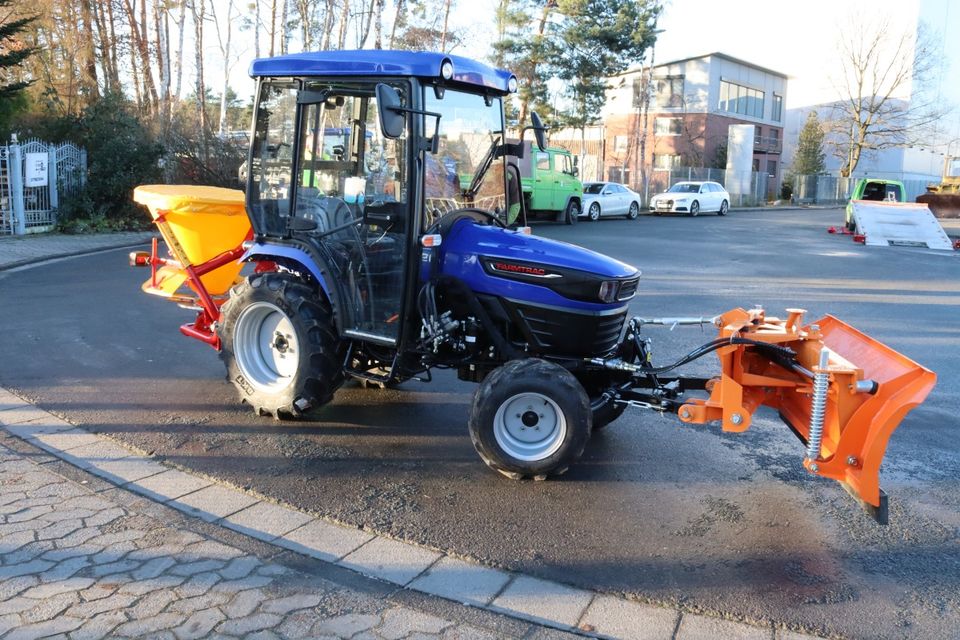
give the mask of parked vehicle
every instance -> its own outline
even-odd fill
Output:
[[[722,217],[729,211],[730,196],[721,184],[714,182],[678,182],[669,188],[667,192],[656,195],[651,199],[649,208],[656,216],[665,213],[685,213],[691,216],[696,216],[703,212],[715,212]]]
[[[926,204],[937,218],[960,218],[960,157],[947,156],[944,160],[944,166],[941,181],[937,184],[928,185],[925,193],[918,196],[915,202]]]
[[[516,164],[521,176],[521,186],[527,215],[532,218],[546,218],[568,224],[575,224],[582,213],[582,185],[578,177],[577,159],[569,151],[559,148],[532,148],[528,141],[520,143],[524,146],[522,155],[512,156],[507,160]]]
[[[604,217],[623,215],[629,219],[636,219],[640,209],[641,196],[623,185],[609,182],[593,182],[584,184],[583,191],[583,211],[581,215],[585,215],[592,222]]]
[[[903,183],[899,181],[870,178],[863,178],[856,182],[845,211],[845,223],[848,230],[854,231],[856,227],[853,215],[853,201],[858,200],[897,202],[902,203],[906,202],[906,191]]]
[[[830,316],[804,325],[802,309],[790,309],[785,320],[737,308],[717,317],[627,318],[641,275],[635,267],[583,248],[531,235],[529,228],[507,229],[503,219],[512,205],[505,158],[525,156],[525,146],[506,142],[503,99],[518,89],[516,76],[458,56],[421,52],[340,50],[297,54],[253,61],[250,74],[257,79],[247,192],[209,187],[159,185],[137,187],[134,199],[148,206],[172,257],[144,252],[131,253],[131,264],[152,268],[143,290],[199,311],[180,331],[215,347],[240,398],[260,415],[298,419],[329,402],[346,378],[383,383],[430,379],[432,369],[454,369],[461,380],[478,383],[468,422],[469,435],[483,463],[512,479],[542,479],[565,472],[581,455],[589,438],[632,406],[698,424],[719,421],[724,431],[744,432],[761,404],[774,408],[805,445],[804,466],[811,474],[842,481],[880,521],[886,517],[885,495],[879,489],[879,470],[888,439],[908,410],[922,402],[935,383],[935,374]],[[645,327],[714,324],[719,335],[672,364],[653,366]],[[342,158],[324,159],[310,130],[321,130],[324,121],[352,128]],[[720,374],[701,377],[674,375],[676,368],[715,351],[720,357]],[[531,114],[537,149],[545,147],[543,123]],[[276,166],[279,147],[289,152],[285,168]]]

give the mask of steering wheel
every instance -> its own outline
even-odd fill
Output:
[[[428,233],[439,233],[444,236],[452,227],[454,223],[461,219],[466,217],[478,221],[489,221],[495,226],[506,228],[506,224],[494,214],[488,211],[481,209],[468,207],[447,212],[440,216],[428,230]]]

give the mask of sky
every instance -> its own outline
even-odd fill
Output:
[[[943,101],[959,106],[946,120],[944,144],[957,137],[952,150],[960,156],[960,82],[955,81],[960,74],[960,0],[683,0],[664,0],[664,11],[658,24],[659,34],[654,52],[655,62],[665,62],[715,52],[721,52],[789,75],[786,108],[792,109],[839,99],[830,76],[837,67],[835,43],[841,32],[861,15],[886,16],[892,24],[914,29],[919,21],[928,23],[943,54],[934,83]],[[475,57],[484,57],[494,36],[492,21],[497,0],[460,0],[450,22],[468,31],[469,46],[453,52]],[[246,100],[254,86],[246,73],[253,51],[252,43],[245,43],[242,34],[238,39],[242,48],[231,74],[231,86]],[[217,58],[215,49],[210,57]]]

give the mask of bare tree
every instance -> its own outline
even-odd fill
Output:
[[[218,127],[218,132],[222,137],[225,133],[227,126],[227,116],[229,85],[229,77],[234,61],[232,57],[232,41],[233,23],[239,16],[235,14],[235,5],[234,0],[226,0],[226,14],[223,26],[216,10],[217,2],[211,0],[210,5],[211,16],[217,37],[217,41],[223,63],[223,74]]]
[[[175,99],[179,99],[181,94],[183,71],[183,60],[184,38],[186,23],[187,0],[176,0],[179,9],[179,13],[176,22],[178,34],[178,45],[176,51],[176,79],[174,82],[173,94]]]
[[[204,80],[203,46],[204,23],[206,19],[206,0],[192,0],[191,9],[194,26],[195,46],[195,63],[196,73],[195,90],[198,112],[202,145],[202,157],[205,163],[209,160],[209,151],[208,136],[209,128],[206,111],[206,88]]]
[[[846,177],[853,173],[865,152],[894,147],[908,146],[923,141],[929,132],[928,128],[945,115],[946,111],[925,88],[940,60],[923,26],[915,30],[904,29],[890,23],[889,19],[872,20],[861,14],[857,19],[846,22],[838,46],[839,74],[833,80],[834,86],[843,97],[834,107],[833,112],[825,124],[835,155],[843,162],[839,173]]]

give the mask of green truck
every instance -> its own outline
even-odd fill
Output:
[[[575,224],[582,211],[582,184],[578,178],[577,160],[569,151],[559,148],[547,148],[542,151],[533,147],[528,140],[524,145],[523,158],[513,156],[508,159],[517,165],[521,178],[521,188],[528,216],[539,218],[547,218],[568,224]]]
[[[882,201],[906,203],[906,191],[903,183],[899,181],[869,178],[864,178],[857,181],[846,208],[845,223],[848,230],[855,231],[856,224],[853,217],[853,200]]]

